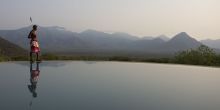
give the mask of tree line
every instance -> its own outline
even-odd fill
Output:
[[[216,54],[215,51],[207,46],[203,45],[201,45],[201,46],[195,49],[191,49],[177,53],[177,54],[174,59],[174,63],[183,64],[202,65],[211,66],[216,66],[220,65],[220,55]]]
[[[118,61],[137,62],[148,62],[163,63],[182,64],[196,65],[215,66],[220,66],[220,55],[215,53],[215,51],[207,46],[203,45],[202,45],[195,49],[191,49],[179,52],[173,57],[171,58],[141,58],[135,57],[117,56],[108,57],[102,56],[103,57],[97,56],[63,56],[52,54],[44,54],[42,55],[42,59],[47,60],[75,60],[98,61]],[[21,56],[9,57],[1,54],[1,49],[0,52],[0,61],[27,61],[29,58],[26,56]]]

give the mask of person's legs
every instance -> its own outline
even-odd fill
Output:
[[[38,52],[36,53],[37,57],[37,61],[41,61],[40,56],[40,52]]]
[[[33,59],[32,52],[30,52],[30,61],[33,62]]]

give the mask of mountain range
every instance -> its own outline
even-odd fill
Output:
[[[205,41],[200,42],[195,39],[189,35],[185,32],[182,32],[176,35],[172,38],[167,37],[163,35],[155,37],[148,36],[141,38],[126,33],[118,32],[110,34],[99,31],[93,30],[87,30],[79,33],[68,31],[64,28],[55,26],[53,27],[42,27],[40,26],[38,30],[38,37],[42,51],[42,52],[47,53],[73,54],[90,55],[122,55],[141,56],[145,56],[168,55],[172,55],[179,51],[182,51],[188,49],[199,47],[202,43],[206,44],[210,44]],[[27,37],[29,33],[32,28],[31,26],[23,28],[14,30],[0,30],[0,35],[2,38],[7,40],[26,49],[29,49],[29,41]],[[207,45],[216,48],[217,46]]]
[[[207,39],[206,40],[202,40],[201,42],[206,45],[212,48],[215,48],[220,49],[220,39],[215,40]]]

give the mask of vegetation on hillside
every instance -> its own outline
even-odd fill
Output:
[[[10,61],[11,59],[10,58],[5,56],[1,54],[1,49],[0,52],[0,62],[5,61]]]
[[[213,66],[218,65],[220,64],[220,56],[215,53],[214,50],[204,45],[202,45],[196,49],[194,49],[183,51],[177,54],[174,59],[174,63],[183,64],[201,65]]]
[[[175,57],[171,58],[145,58],[135,57],[117,56],[75,56],[67,55],[69,56],[61,55],[57,55],[48,53],[41,56],[43,60],[75,60],[94,61],[117,61],[136,62],[146,62],[163,63],[182,64],[198,65],[213,66],[220,66],[220,55],[216,54],[213,49],[210,48],[204,45],[201,45],[201,46],[195,49],[192,49],[180,52],[175,55]],[[0,61],[28,61],[30,57],[26,56],[19,56],[7,57],[3,55],[0,54]]]
[[[12,43],[4,39],[3,40],[0,36],[0,54],[1,58],[3,56],[11,57],[18,56],[23,56],[27,55],[28,52],[24,49],[19,46]]]

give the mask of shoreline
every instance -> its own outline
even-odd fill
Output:
[[[43,58],[42,62],[47,61],[45,62],[56,61],[65,61],[69,62],[76,61],[89,61],[94,62],[92,61],[97,62],[116,62],[133,63],[151,63],[156,64],[173,65],[188,66],[205,67],[216,68],[220,68],[220,65],[203,65],[187,64],[176,63],[172,60],[174,59],[169,58],[147,58],[149,59],[145,58],[144,59],[142,58],[138,58],[138,60],[134,58],[127,59],[127,57],[122,57],[125,59],[113,59],[116,57],[108,57],[109,59],[104,58],[106,59],[100,58],[99,60],[97,56],[96,59],[91,59],[94,57],[86,57],[79,59],[64,59],[60,58],[56,59],[45,59]],[[20,59],[18,60],[19,59],[15,60],[1,61],[0,62],[0,63],[9,62],[27,62],[25,61],[29,62],[29,60],[25,59],[25,60]],[[78,58],[80,56],[76,57]],[[117,56],[116,58],[118,58]],[[120,58],[122,58],[121,56]],[[161,59],[162,59],[163,59],[162,61]],[[165,61],[164,59],[166,59]]]

